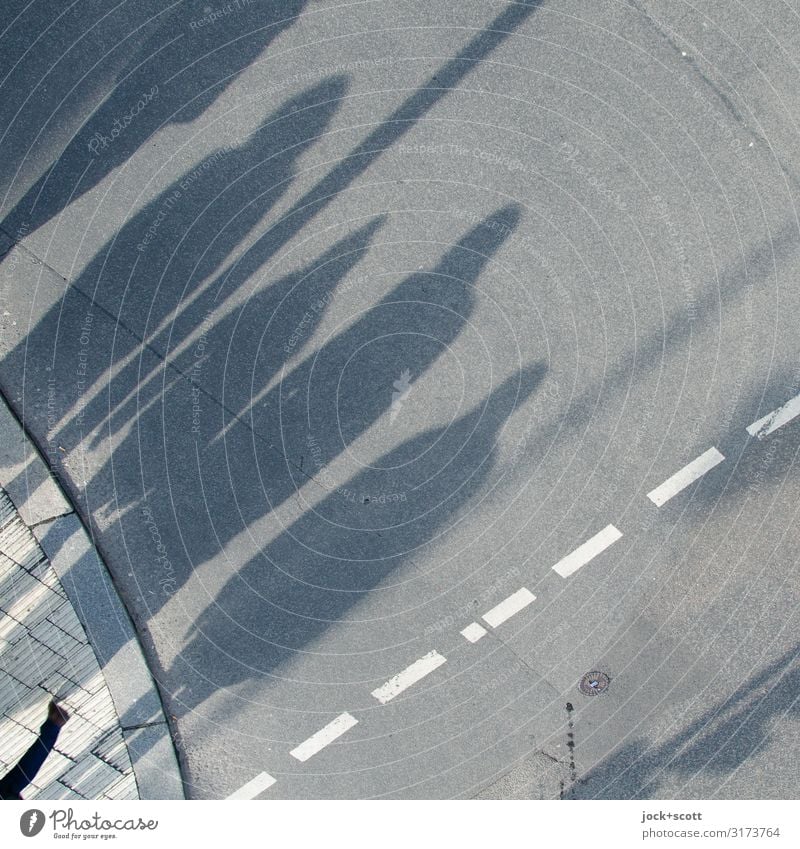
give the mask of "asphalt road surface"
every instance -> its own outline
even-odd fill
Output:
[[[189,797],[315,798],[795,798],[798,786],[798,541],[800,394],[800,9],[777,0],[750,2],[385,0],[26,3],[8,0],[0,28],[2,388],[85,517],[138,629],[171,720]],[[586,695],[577,686],[586,672],[597,674]]]

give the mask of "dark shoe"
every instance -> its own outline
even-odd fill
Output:
[[[48,709],[48,720],[59,727],[63,727],[70,717],[70,714],[63,708],[56,704],[55,700],[51,700]]]

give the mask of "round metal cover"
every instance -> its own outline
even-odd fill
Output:
[[[579,689],[584,695],[593,696],[603,692],[608,688],[610,681],[609,677],[605,673],[597,671],[586,673],[581,679],[579,685]]]

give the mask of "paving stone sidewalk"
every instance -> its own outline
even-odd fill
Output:
[[[131,761],[109,690],[85,632],[53,568],[30,529],[24,524],[8,494],[0,487],[0,709],[0,766],[5,774],[37,737],[37,731],[44,719],[51,693],[67,706],[71,717],[35,781],[23,794],[25,798],[64,799],[126,799],[139,798]]]
[[[65,704],[71,716],[34,783],[22,793],[25,799],[102,799],[183,798],[182,785],[166,721],[156,692],[126,614],[81,523],[4,401],[0,398],[0,775],[5,774],[34,740],[53,696]],[[113,647],[102,645],[111,621],[115,633]],[[128,628],[127,639],[120,642],[119,631]]]

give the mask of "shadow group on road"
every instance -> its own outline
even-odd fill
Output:
[[[343,284],[373,248],[386,218],[377,214],[321,232],[309,229],[316,216],[339,196],[530,16],[539,4],[513,4],[341,159],[282,216],[269,218],[295,181],[298,160],[326,130],[347,91],[347,78],[336,74],[288,99],[240,146],[227,147],[192,166],[123,224],[3,359],[0,372],[3,389],[22,388],[19,411],[92,528],[147,647],[172,716],[198,708],[211,692],[272,673],[410,559],[407,554],[443,534],[468,506],[495,463],[495,442],[507,418],[536,391],[545,370],[535,363],[510,376],[450,422],[405,437],[369,468],[342,483],[347,492],[400,494],[378,514],[332,490],[263,547],[248,532],[296,494],[391,410],[393,383],[403,369],[417,378],[432,369],[459,336],[476,308],[475,286],[487,264],[518,225],[521,211],[514,203],[498,209],[443,249],[435,266],[407,276],[314,351],[304,350]],[[168,13],[142,47],[133,51],[110,96],[4,220],[6,232],[35,231],[108,176],[166,124],[195,121],[300,13],[305,3],[259,4],[261,27],[232,23],[214,31],[191,28],[198,3]],[[174,663],[161,662],[171,648],[155,638],[158,611],[183,587],[197,567],[222,555],[235,566],[232,576],[201,613]],[[158,93],[113,144],[101,145],[87,165],[87,146],[134,96],[157,85]],[[389,337],[383,356],[360,359],[342,396],[336,381],[365,344]],[[275,259],[307,234],[299,267],[291,272]],[[319,449],[304,469],[297,460],[309,454],[309,435]],[[293,345],[288,341],[299,326],[303,336]]]

